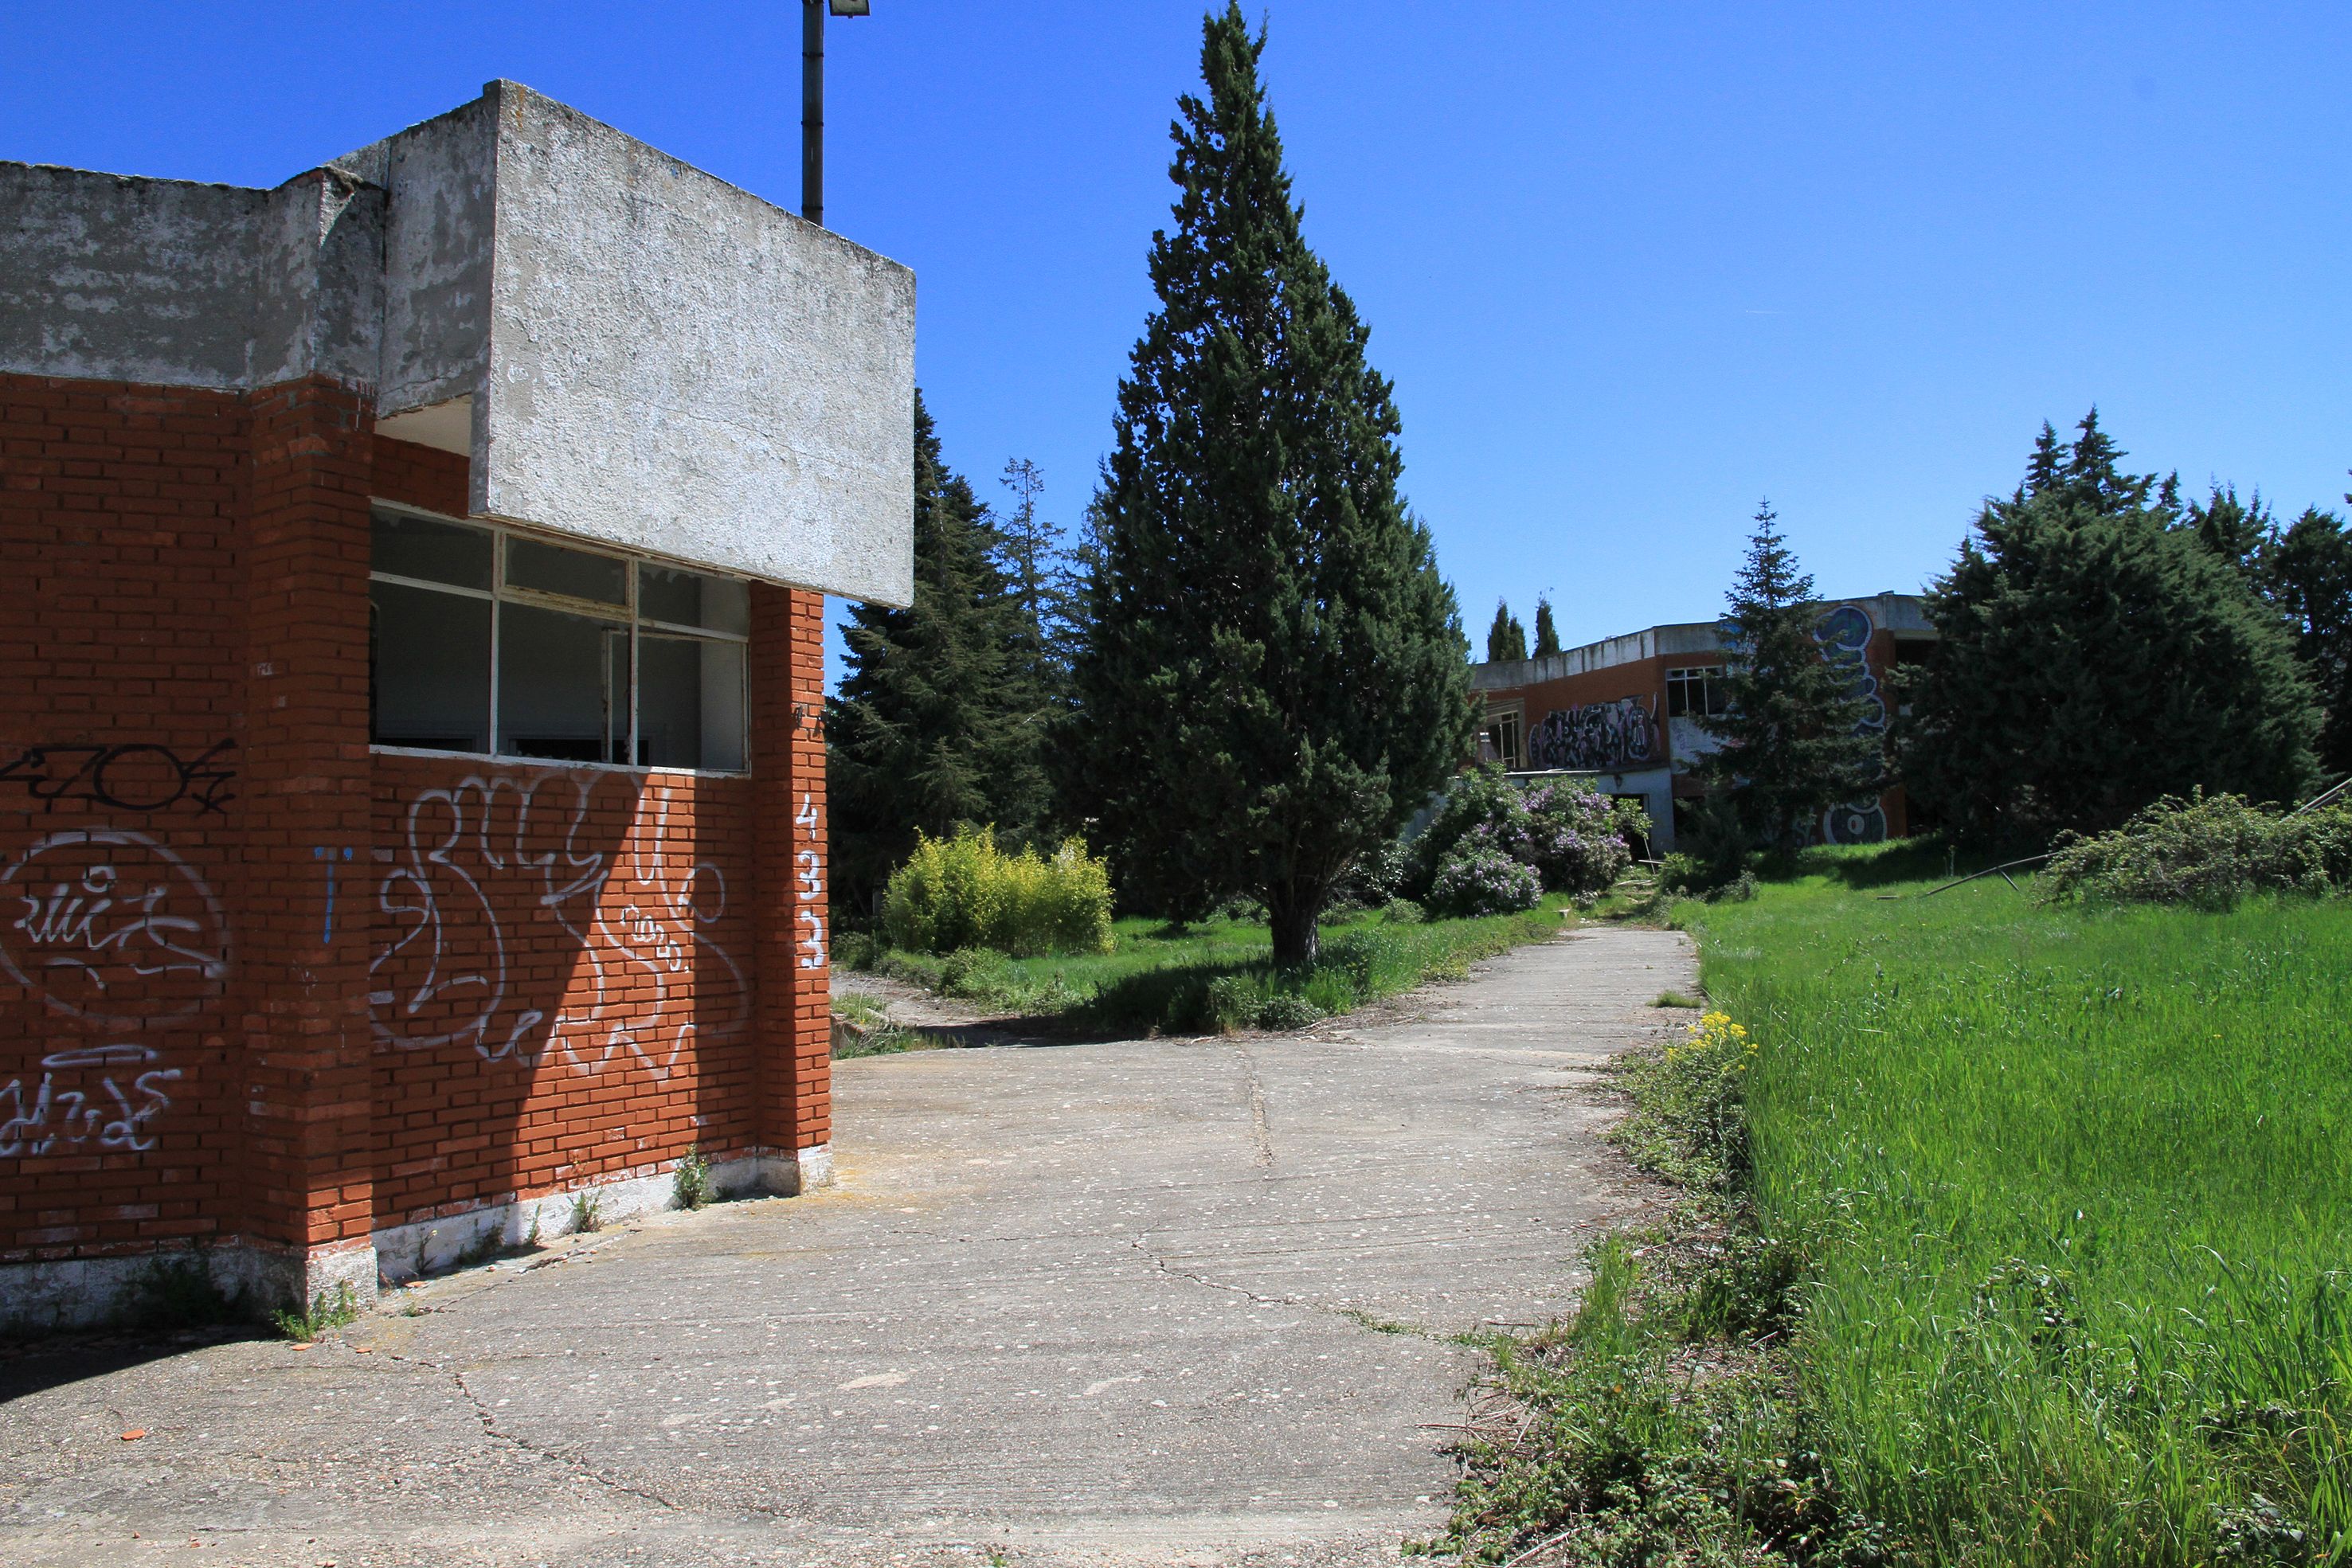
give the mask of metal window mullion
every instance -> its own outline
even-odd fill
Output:
[[[695,626],[641,617],[641,624],[658,634],[680,636],[747,644],[751,640],[748,633],[736,633],[719,629]]]
[[[488,751],[492,757],[502,755],[501,682],[500,675],[503,617],[506,535],[504,529],[494,529],[493,573],[489,679],[489,716],[490,732],[488,737]]]
[[[398,574],[372,570],[369,578],[373,581],[478,600],[488,600],[493,597],[490,592],[460,585],[408,577]]]
[[[641,563],[632,559],[626,565],[625,591],[628,601],[628,706],[625,761],[632,766],[639,765],[641,755],[638,735],[639,710],[642,699],[639,674],[639,658],[641,630],[638,610]]]

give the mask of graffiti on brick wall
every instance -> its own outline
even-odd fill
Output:
[[[60,801],[87,803],[122,812],[158,813],[184,804],[199,813],[221,813],[237,797],[230,790],[236,776],[226,757],[236,748],[234,740],[224,739],[194,757],[184,757],[172,748],[155,744],[40,745],[26,747],[0,765],[0,784],[14,785],[51,810]]]
[[[394,864],[378,884],[377,907],[392,929],[371,960],[370,1015],[375,1039],[406,1051],[463,1043],[486,1060],[531,1065],[551,1059],[588,1074],[623,1061],[663,1077],[700,1037],[734,1037],[749,1028],[751,993],[739,963],[713,936],[730,899],[723,870],[708,861],[675,870],[663,855],[671,801],[667,790],[647,790],[625,847],[611,852],[591,842],[593,799],[601,776],[572,772],[469,777],[451,788],[423,790],[410,804]]]
[[[824,885],[819,832],[820,821],[810,793],[804,791],[800,810],[795,813],[794,823],[803,841],[795,856],[798,903],[797,922],[801,931],[799,967],[804,970],[824,970],[829,965],[826,927],[822,904]]]
[[[157,1144],[150,1124],[173,1103],[168,1086],[182,1076],[150,1045],[120,1037],[183,1022],[216,1002],[226,983],[229,936],[223,904],[205,878],[170,846],[147,833],[120,827],[56,831],[36,840],[0,869],[0,967],[45,1008],[112,1040],[54,1050],[41,1058],[37,1075],[18,1075],[0,1084],[0,1158],[148,1150]],[[50,806],[62,800],[152,813],[187,800],[199,811],[220,810],[232,773],[215,764],[226,743],[190,761],[159,746],[29,747],[0,768],[0,781],[16,783]]]
[[[159,1051],[132,1042],[68,1049],[44,1056],[37,1082],[28,1086],[20,1077],[0,1085],[0,1109],[9,1113],[0,1123],[0,1158],[100,1151],[142,1151],[154,1147],[157,1140],[148,1124],[172,1103],[166,1087],[181,1076],[179,1070],[158,1066]]]
[[[1887,726],[1887,710],[1879,682],[1867,661],[1867,651],[1874,628],[1868,612],[1858,605],[1840,604],[1823,612],[1813,632],[1826,662],[1846,674],[1849,693],[1865,701],[1865,711],[1855,726],[1855,734],[1883,735]],[[1824,812],[1820,826],[1822,841],[1836,844],[1884,841],[1888,827],[1881,800],[1871,798],[1839,803]]]
[[[1654,705],[1645,706],[1638,697],[1628,697],[1551,712],[1531,730],[1527,742],[1528,764],[1532,768],[1615,769],[1649,764],[1658,754]]]
[[[222,904],[204,879],[176,853],[152,836],[124,829],[77,829],[45,835],[0,870],[0,911],[15,910],[0,929],[0,966],[54,1010],[105,1029],[139,1030],[191,1018],[219,995],[227,970],[227,930]]]

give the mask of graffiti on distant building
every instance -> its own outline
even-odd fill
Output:
[[[1552,711],[1530,731],[1528,739],[1528,762],[1530,768],[1610,770],[1648,765],[1662,753],[1657,744],[1654,705],[1645,706],[1638,696]]]
[[[1868,662],[1867,652],[1874,629],[1868,612],[1853,604],[1840,604],[1822,613],[1813,632],[1827,663],[1846,673],[1849,693],[1864,700],[1867,709],[1855,725],[1855,734],[1884,735],[1887,723],[1887,711],[1878,681]],[[1833,844],[1879,842],[1887,837],[1887,824],[1883,806],[1875,797],[1836,804],[1824,812],[1820,825],[1822,841]]]

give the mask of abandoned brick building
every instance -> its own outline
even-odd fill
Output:
[[[1651,852],[1661,854],[1675,848],[1677,825],[1703,789],[1690,764],[1721,745],[1706,722],[1722,711],[1726,632],[1719,622],[1664,624],[1534,659],[1474,665],[1473,685],[1482,706],[1480,758],[1515,772],[1566,772],[1588,778],[1603,793],[1643,801],[1652,821]],[[1895,666],[1921,658],[1935,635],[1919,596],[1885,592],[1872,597],[1823,602],[1814,633],[1825,658],[1848,672],[1851,688],[1866,705],[1865,727],[1883,733],[1889,717],[1888,678]],[[1877,796],[1843,803],[1824,813],[1815,831],[1821,842],[1871,842],[1908,833],[1907,803],[1899,785]]]
[[[561,1234],[585,1192],[610,1216],[666,1203],[677,1160],[698,1148],[724,1187],[789,1191],[824,1175],[829,1133],[821,595],[905,603],[910,592],[913,282],[906,269],[529,90],[494,82],[478,100],[266,191],[0,163],[0,1326],[96,1320],[157,1252],[196,1248],[223,1282],[284,1302],[431,1267],[493,1235]]]

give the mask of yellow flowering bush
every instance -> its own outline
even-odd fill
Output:
[[[886,894],[882,925],[889,945],[910,952],[950,953],[967,948],[989,948],[1020,957],[1054,953],[1102,953],[1112,949],[1112,890],[1106,862],[1088,856],[1083,839],[1068,838],[1048,857],[1031,847],[1013,856],[1000,851],[991,828],[965,828],[945,840],[920,835],[914,854],[891,876]]]

